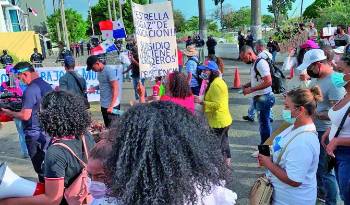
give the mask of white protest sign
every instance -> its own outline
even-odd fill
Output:
[[[172,9],[171,2],[167,1],[166,2],[143,5],[132,3],[133,17],[137,42],[138,50],[140,72],[141,78],[153,78],[159,76],[165,76],[169,72],[178,70],[177,46],[175,29]]]
[[[327,37],[329,36],[333,36],[335,33],[337,29],[337,27],[324,27],[322,30],[323,36]]]
[[[43,68],[35,68],[41,78],[47,82],[54,88],[58,86],[59,86],[59,80],[65,73],[65,69],[62,67],[45,67]],[[86,81],[87,83],[87,88],[88,90],[99,85],[99,83],[97,79],[97,73],[93,71],[86,71],[86,67],[82,66],[76,66],[75,71],[79,73]],[[123,69],[122,65],[111,65],[109,66],[115,67],[116,73],[118,79],[119,85],[119,96],[122,96],[123,70]],[[89,102],[98,101],[100,101],[100,90],[96,90],[92,93],[88,93],[88,98]],[[0,83],[7,81],[8,79],[4,69],[0,69]]]

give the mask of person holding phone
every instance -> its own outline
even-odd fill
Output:
[[[314,87],[310,89],[302,89],[292,90],[287,93],[285,98],[283,114],[283,119],[292,125],[279,134],[274,140],[272,148],[273,150],[272,158],[264,155],[260,153],[258,156],[259,164],[268,169],[267,176],[271,182],[274,188],[272,205],[277,205],[308,205],[316,203],[317,187],[316,173],[319,159],[320,147],[316,130],[312,117],[316,109],[316,103],[322,100],[321,92],[319,87]]]

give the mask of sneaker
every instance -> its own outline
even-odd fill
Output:
[[[241,118],[244,118],[242,119],[250,122],[254,122],[254,119],[253,119],[248,116],[244,116]]]
[[[251,157],[257,158],[259,153],[259,151],[256,151],[252,153]]]

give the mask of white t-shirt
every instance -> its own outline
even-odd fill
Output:
[[[329,136],[329,141],[331,141],[334,137],[341,122],[346,112],[350,105],[350,102],[347,103],[347,104],[342,107],[342,108],[336,111],[332,110],[335,108],[333,107],[328,111],[328,115],[331,121],[331,128]],[[339,138],[340,136],[343,137],[350,138],[350,117],[348,116],[344,123],[342,128],[338,136]]]
[[[254,68],[255,62],[253,65],[250,71],[251,83],[251,87],[255,87],[263,83],[262,77],[263,79],[263,77],[271,75],[269,65],[267,61],[263,59],[260,59],[256,66],[257,71],[259,72],[260,76],[256,76],[256,73]],[[271,86],[261,90],[258,90],[252,93],[253,96],[268,94],[268,93],[272,92],[272,90]]]
[[[311,28],[313,29],[309,29],[308,32],[308,37],[310,38],[314,38],[312,37],[317,36],[317,29],[315,28]]]
[[[319,159],[320,147],[315,125],[314,124],[310,124],[298,128],[292,131],[293,125],[286,129],[275,138],[273,142],[273,160],[276,164],[280,152],[283,148],[294,135],[302,131],[311,131],[316,133],[307,132],[301,133],[287,146],[286,150],[282,156],[279,166],[286,171],[289,179],[302,184],[298,187],[293,187],[281,181],[268,170],[267,175],[271,181],[274,187],[273,200],[273,205],[310,205],[316,203],[317,189],[316,173]]]
[[[258,58],[263,58],[267,60],[269,59],[272,60],[272,55],[269,51],[265,50],[263,51],[258,54]]]

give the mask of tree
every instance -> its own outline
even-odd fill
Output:
[[[292,9],[292,6],[295,1],[296,0],[271,0],[271,5],[268,5],[268,11],[274,15],[274,21],[276,28],[279,25],[280,21],[288,17],[288,11]]]
[[[311,5],[306,8],[303,14],[303,17],[308,19],[312,19],[320,17],[320,16],[322,9],[330,6],[334,3],[331,2],[335,2],[332,0],[315,0]]]
[[[99,0],[97,4],[95,6],[91,7],[91,9],[93,20],[94,27],[96,35],[100,35],[101,34],[98,23],[101,21],[109,19],[108,11],[107,6],[108,1],[106,0]],[[131,0],[126,0],[125,4],[123,4],[122,8],[124,24],[126,31],[128,34],[132,34],[134,31],[134,27],[132,13],[131,4]],[[133,0],[133,2],[140,4],[146,4],[148,0]],[[89,23],[89,26],[87,32],[88,35],[92,35],[91,23]],[[120,16],[118,8],[116,12],[118,16]],[[118,0],[114,0],[118,6],[119,3]],[[90,19],[90,15],[89,13],[88,19]]]
[[[77,42],[81,40],[86,38],[87,23],[83,18],[81,14],[76,11],[72,9],[67,9],[66,8],[65,13],[67,24],[67,30],[69,31],[68,36],[70,42]],[[54,14],[50,15],[47,20],[48,26],[50,30],[50,37],[52,41],[57,42],[58,40],[57,30],[56,23],[61,21],[61,17],[60,12],[58,9]]]
[[[349,15],[350,11],[350,7],[348,6],[350,2],[349,0],[333,0],[333,5],[329,7],[325,7],[324,9],[320,10],[320,17],[316,19],[315,20],[319,30],[320,29],[326,25],[327,22],[331,22],[333,26],[334,25],[340,25],[338,24],[349,25],[350,23],[350,19]]]
[[[180,32],[184,30],[185,18],[183,14],[180,10],[175,10],[173,11],[174,21],[175,27],[177,32]]]
[[[184,29],[187,31],[197,31],[199,27],[199,17],[197,16],[192,16],[190,19],[185,22]]]
[[[273,24],[274,20],[274,17],[270,15],[263,15],[262,18],[262,23],[266,25],[269,25]]]
[[[218,26],[216,21],[212,20],[207,20],[206,23],[207,23],[208,31],[213,32],[217,32],[218,30]]]
[[[223,4],[224,0],[214,0],[215,7],[216,6],[220,4],[220,17],[221,29],[223,29]]]

